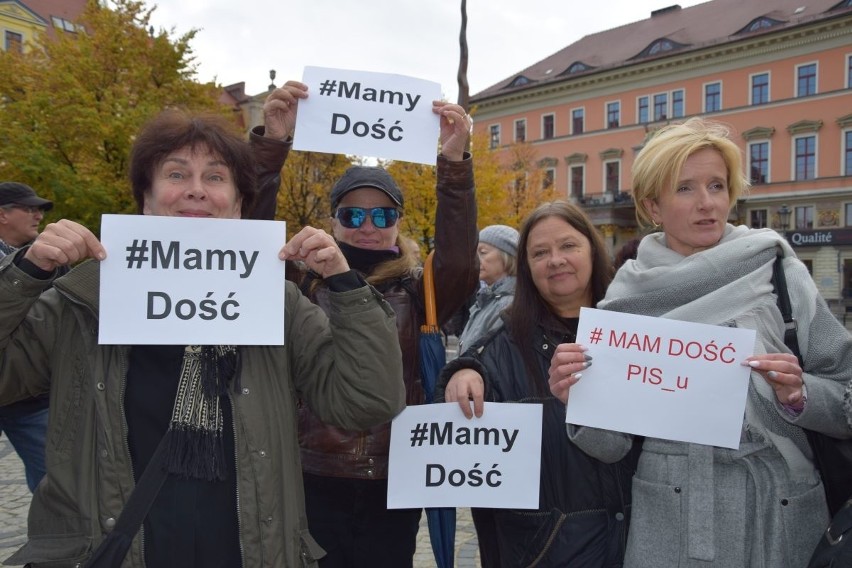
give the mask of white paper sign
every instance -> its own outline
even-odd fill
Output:
[[[582,308],[576,342],[589,347],[587,354],[593,357],[591,366],[582,372],[582,379],[571,388],[565,422],[664,439],[704,444],[737,449],[739,445],[751,368],[740,364],[754,353],[755,330],[716,326],[586,308]]]
[[[432,110],[432,101],[441,99],[440,83],[400,75],[315,67],[309,67],[304,70],[303,81],[309,88],[307,99],[300,100],[293,144],[295,150],[358,155],[436,165],[440,118]]]
[[[439,403],[408,407],[392,421],[388,481],[388,508],[449,507],[475,507],[537,509],[539,505],[539,481],[541,446],[542,408],[540,404],[517,404],[485,403],[482,418],[466,419],[457,403]]]
[[[278,221],[188,218],[139,215],[103,215],[101,229],[101,241],[107,251],[107,258],[101,262],[99,344],[284,345],[284,263],[277,256],[286,239],[286,223]]]

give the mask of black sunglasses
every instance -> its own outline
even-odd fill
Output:
[[[18,204],[11,204],[3,208],[10,209],[18,209],[25,212],[29,214],[44,213],[46,212],[42,207],[38,206],[34,206]]]
[[[361,227],[369,215],[374,226],[380,229],[388,228],[394,226],[397,222],[400,216],[398,209],[391,207],[377,207],[369,209],[358,207],[339,207],[335,212],[334,216],[344,228],[356,229]]]

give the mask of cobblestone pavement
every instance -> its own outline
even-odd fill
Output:
[[[480,567],[478,544],[469,508],[458,508],[457,513],[457,518],[455,550],[455,568],[476,568]],[[414,559],[414,568],[434,568],[436,565],[431,547],[425,512],[421,520],[421,524],[417,539],[417,547]]]
[[[19,548],[26,540],[26,522],[31,496],[25,481],[23,464],[6,437],[2,436],[0,440],[0,561],[4,560]]]

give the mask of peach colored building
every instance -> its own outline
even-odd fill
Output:
[[[731,222],[784,230],[827,300],[838,300],[845,288],[852,289],[852,0],[714,0],[688,8],[675,5],[651,12],[650,18],[587,36],[470,98],[477,130],[490,136],[492,148],[504,148],[519,140],[533,144],[547,176],[566,196],[585,207],[614,250],[638,234],[632,201],[630,168],[649,133],[670,122],[698,115],[727,123],[741,148],[754,187],[736,206]]]

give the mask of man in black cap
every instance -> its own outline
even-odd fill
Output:
[[[0,431],[4,432],[24,463],[26,479],[29,489],[33,491],[45,473],[45,446],[49,398],[45,396],[26,399],[10,405],[0,407]],[[0,187],[0,258],[14,252],[34,240],[39,233],[39,227],[45,212],[53,208],[53,202],[38,196],[34,190],[27,185],[16,182],[1,182]]]

